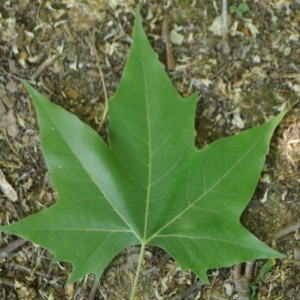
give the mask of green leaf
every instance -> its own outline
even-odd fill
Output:
[[[282,113],[267,123],[232,137],[221,139],[198,151],[194,145],[194,120],[197,95],[184,99],[178,94],[150,45],[143,30],[140,14],[137,9],[134,31],[134,38],[130,54],[115,96],[109,102],[109,126],[110,146],[106,145],[97,133],[75,116],[50,102],[26,82],[24,84],[35,104],[39,122],[43,153],[49,170],[52,182],[58,193],[58,202],[50,208],[1,229],[6,232],[19,235],[54,252],[54,261],[70,261],[73,265],[73,271],[69,284],[88,273],[95,273],[98,278],[110,261],[122,250],[131,245],[141,245],[142,255],[146,244],[155,245],[164,249],[185,269],[192,269],[203,281],[208,282],[206,274],[207,269],[230,266],[236,263],[257,259],[284,256],[270,248],[242,227],[239,219],[242,212],[253,194],[260,175],[273,131],[285,113]]]
[[[265,279],[266,275],[271,269],[275,264],[276,263],[274,259],[268,259],[261,269],[258,277],[255,281],[256,283],[263,282]]]
[[[244,3],[240,3],[239,8],[239,9],[241,13],[245,13],[249,11],[249,7],[248,7],[247,3],[243,2]]]
[[[253,300],[258,299],[256,294],[257,286],[258,284],[262,283],[265,279],[266,275],[271,269],[275,264],[276,262],[273,258],[267,260],[261,269],[258,276],[253,283],[250,284],[251,294],[251,300]]]
[[[238,5],[240,6],[232,5],[234,6],[230,6],[230,10],[233,12],[235,12],[241,19],[243,16],[243,14],[249,11],[249,7],[248,7],[247,3],[243,2]]]
[[[231,7],[230,5],[230,9],[232,12],[236,12],[237,14],[238,10],[238,7],[236,5],[232,5]]]

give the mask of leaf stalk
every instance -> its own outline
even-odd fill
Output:
[[[137,285],[139,280],[139,276],[141,271],[141,268],[145,251],[146,244],[144,241],[141,245],[141,250],[139,258],[139,260],[135,276],[134,281],[134,282],[131,294],[130,300],[134,300],[134,297],[136,293],[137,289]]]

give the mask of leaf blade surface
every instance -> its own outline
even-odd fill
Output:
[[[108,263],[123,249],[131,245],[148,244],[159,246],[169,252],[179,263],[183,269],[190,268],[207,283],[206,269],[228,266],[235,263],[259,258],[285,257],[264,244],[242,227],[239,218],[253,193],[263,166],[270,139],[274,129],[283,116],[284,112],[264,125],[246,131],[236,136],[216,141],[203,150],[196,150],[194,144],[194,118],[197,95],[184,99],[177,93],[150,45],[143,30],[140,15],[137,11],[133,45],[116,94],[109,102],[109,123],[110,147],[90,128],[73,115],[53,104],[38,93],[27,82],[25,85],[35,103],[39,121],[43,151],[53,184],[58,193],[59,200],[53,207],[9,226],[2,227],[3,231],[17,234],[54,251],[56,261],[61,260],[70,261],[74,268],[70,283],[89,273],[94,273],[99,277]]]

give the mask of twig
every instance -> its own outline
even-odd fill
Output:
[[[40,13],[40,11],[44,1],[42,1],[44,0],[40,1],[40,4],[37,11],[37,18],[36,22],[37,24],[41,24],[42,22],[39,15]]]
[[[102,118],[97,131],[99,132],[105,120],[108,110],[108,96],[106,87],[103,74],[101,67],[97,50],[95,45],[94,38],[95,40],[94,32],[93,30],[93,35],[89,30],[89,34],[91,39],[92,46],[93,46],[96,58],[96,62],[100,76],[101,82],[103,89],[105,100],[104,110],[102,116]]]
[[[28,241],[22,238],[18,238],[18,239],[10,243],[4,247],[2,248],[0,248],[0,258],[4,258],[8,256],[9,254],[15,250],[20,247]]]
[[[251,281],[252,277],[252,272],[255,261],[248,261],[250,262],[246,262],[244,275],[242,275],[242,265],[241,263],[235,264],[232,270],[232,278],[234,282],[235,287],[238,292],[238,300],[246,300],[250,299],[250,291],[249,282]]]
[[[225,62],[218,71],[209,78],[211,80],[217,77],[224,71],[228,64],[228,63]]]
[[[162,29],[162,38],[165,44],[167,60],[167,68],[168,70],[176,68],[175,67],[175,63],[172,51],[172,46],[170,38],[170,35],[168,18],[166,15],[164,17]]]
[[[171,257],[168,253],[165,253],[163,257],[161,259],[156,268],[158,269],[156,270],[161,270],[165,265]]]
[[[94,276],[95,278],[94,277],[94,282],[92,286],[88,296],[88,300],[94,300],[95,298],[95,296],[97,291],[98,279],[97,281],[96,276]]]
[[[29,268],[19,265],[12,263],[4,263],[4,267],[8,269],[13,268],[17,270],[25,271],[29,273],[30,274],[34,273],[35,274],[40,276],[44,278],[49,278],[49,275],[45,273],[39,272],[41,271],[37,271],[31,272],[33,271]],[[50,283],[49,281],[48,283]]]
[[[35,80],[40,74],[45,69],[51,64],[53,63],[53,57],[51,56],[50,55],[47,59],[42,62],[33,74],[32,73],[31,79]]]
[[[235,264],[232,269],[232,277],[233,281],[239,280],[242,276],[241,272],[242,270],[242,264],[240,263],[236,264]]]
[[[18,28],[17,46],[18,50],[21,50],[23,48],[24,36],[24,24],[22,23]]]
[[[6,278],[4,278],[0,277],[0,284],[2,284],[10,287],[14,287],[14,280]]]
[[[223,44],[222,51],[224,55],[229,55],[230,51],[229,41],[228,34],[228,26],[227,9],[227,0],[222,0],[222,34]]]
[[[300,228],[300,221],[296,223],[281,230],[267,239],[266,242],[266,243],[270,243],[272,240],[276,240],[281,238],[288,234],[293,232]]]
[[[17,156],[16,158],[20,166],[23,166],[22,162],[19,160],[20,156],[19,155],[13,147],[10,142],[7,134],[6,129],[3,130],[3,131],[6,141],[8,144],[8,145],[16,156]]]
[[[150,273],[152,272],[161,270],[165,265],[167,263],[171,256],[167,253],[165,253],[163,257],[162,257],[160,261],[157,265],[158,266],[155,266],[149,269],[142,272],[142,275],[146,276]]]
[[[184,299],[194,292],[201,289],[203,285],[206,285],[200,280],[196,282],[180,294],[173,297],[168,300],[179,300]]]
[[[20,77],[16,75],[10,73],[5,70],[4,69],[0,67],[0,72],[3,72],[5,76],[6,76],[10,79],[12,78],[18,80],[18,81],[23,82],[25,80],[26,80],[32,85],[36,85],[36,81],[25,78]]]
[[[245,279],[249,282],[251,282],[252,279],[253,267],[255,263],[255,261],[250,261],[246,262],[245,270],[245,274],[244,275]]]

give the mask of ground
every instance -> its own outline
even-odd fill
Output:
[[[249,7],[243,10],[242,2],[228,1],[229,37],[219,30],[216,19],[221,13],[222,1],[191,0],[165,1],[152,0],[141,3],[145,30],[160,59],[165,65],[176,88],[185,97],[196,91],[199,95],[195,123],[195,145],[200,148],[221,137],[233,135],[245,129],[259,125],[286,108],[290,110],[275,132],[261,177],[254,195],[241,218],[242,224],[256,236],[287,256],[284,260],[269,261],[273,266],[267,267],[263,276],[259,276],[262,266],[267,266],[265,261],[256,261],[250,264],[250,283],[256,286],[256,299],[300,299],[299,192],[300,123],[299,114],[300,76],[300,4],[298,0],[246,1]],[[117,88],[132,40],[132,30],[136,0],[93,0],[12,1],[1,1],[0,14],[0,171],[0,181],[7,180],[12,189],[2,187],[0,217],[2,225],[16,221],[52,205],[57,200],[41,153],[38,125],[34,107],[21,82],[24,78],[54,102],[73,112],[90,125],[105,139],[107,119],[103,119],[106,97],[111,97]],[[0,255],[0,299],[127,299],[131,288],[139,249],[135,247],[124,250],[110,264],[99,281],[95,281],[93,275],[89,275],[74,284],[64,287],[73,267],[67,263],[51,264],[52,253],[35,245],[2,233]],[[146,253],[137,299],[242,299],[242,292],[237,281],[243,274],[236,265],[233,269],[211,270],[208,274],[211,284],[203,285],[191,271],[182,272],[176,262],[160,249],[148,246]],[[169,31],[163,24],[166,15],[168,19]],[[165,42],[168,38],[171,45],[168,52]]]

